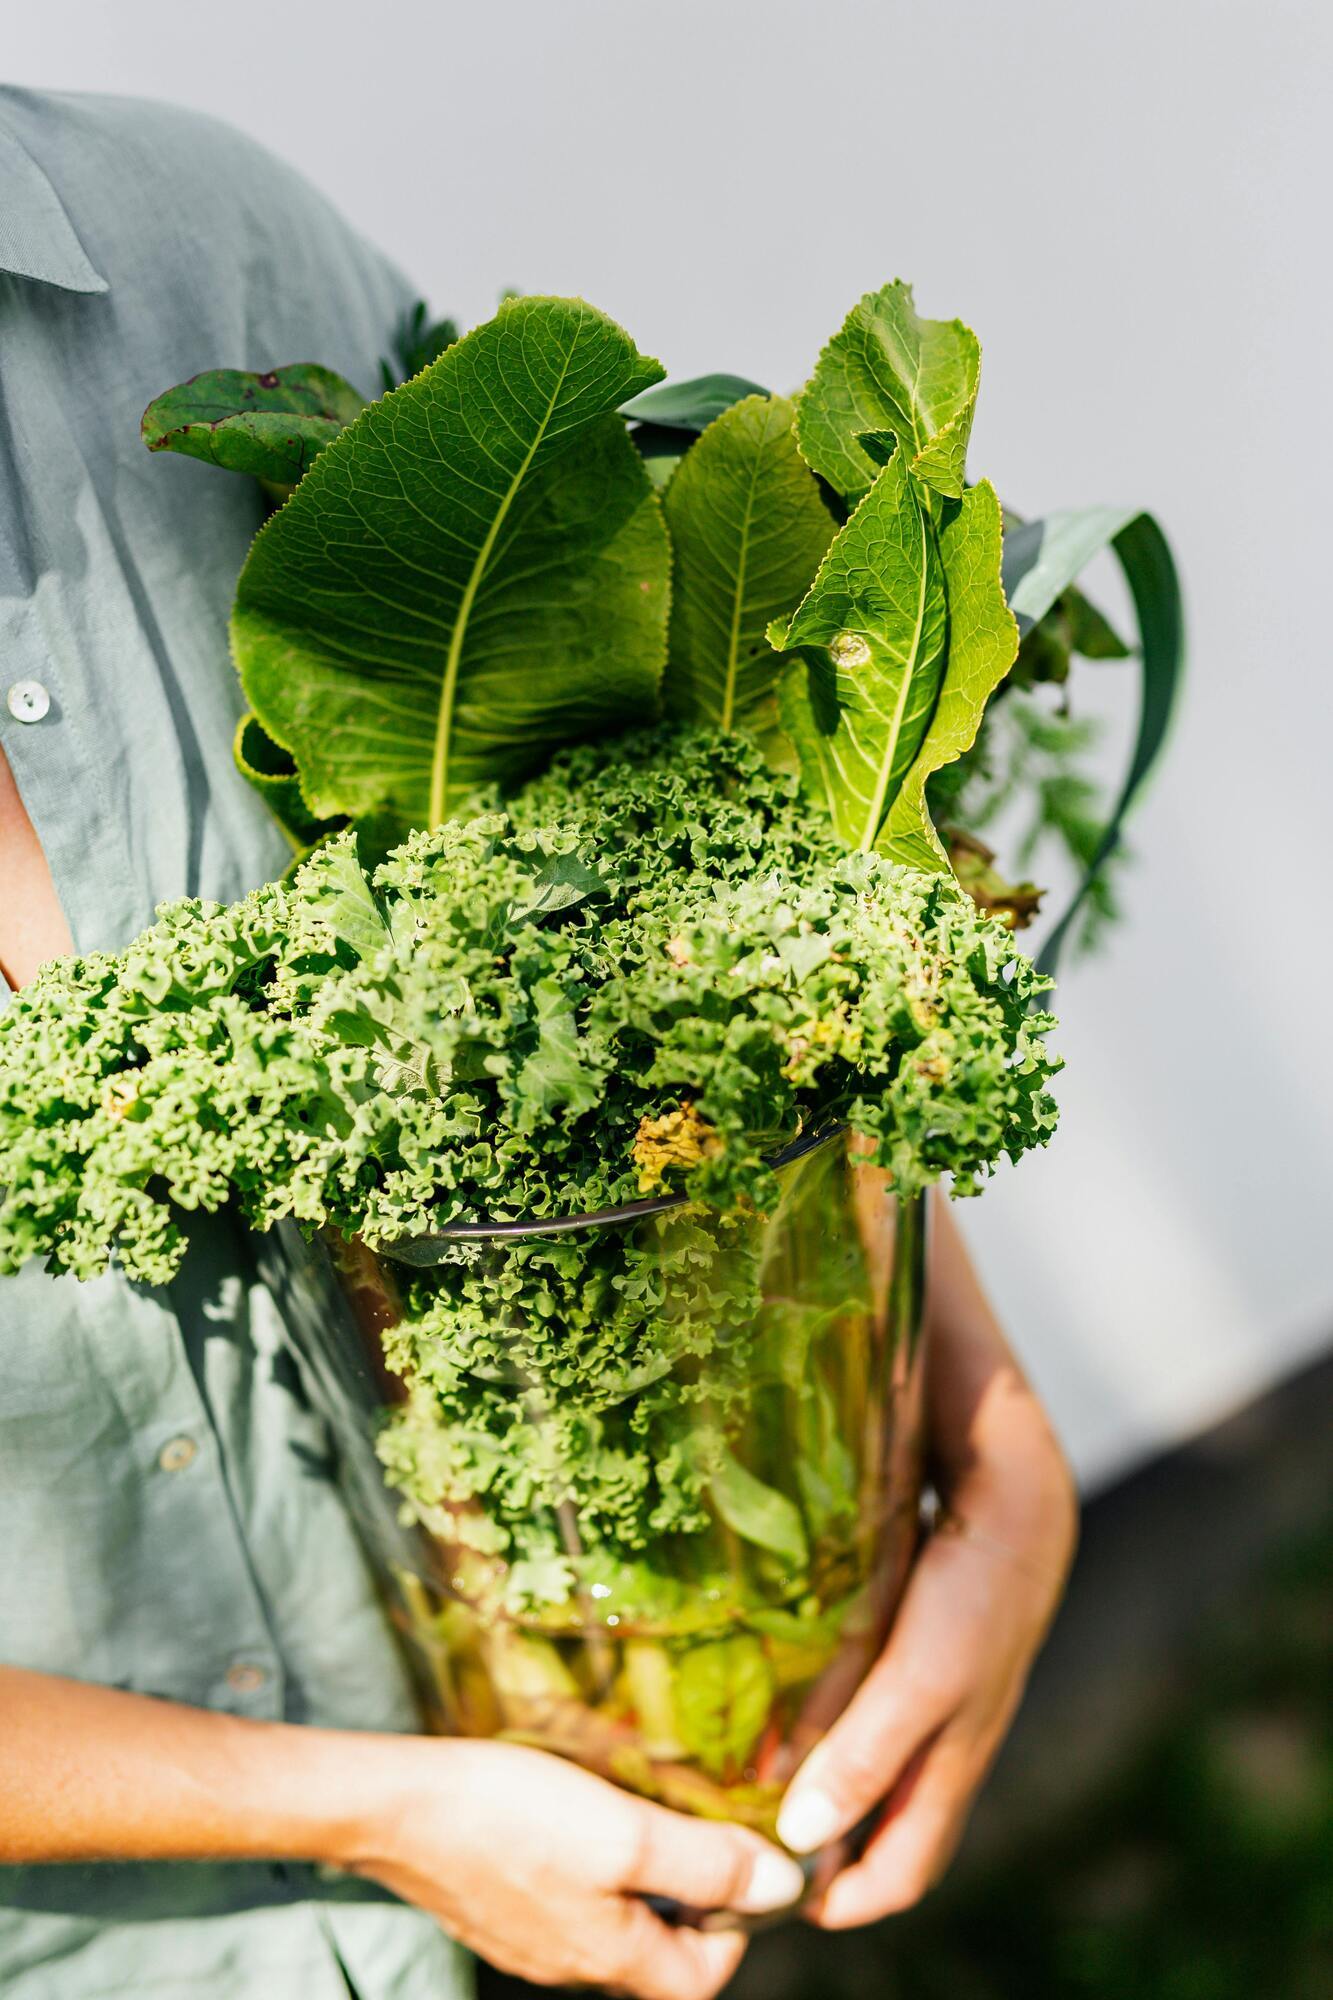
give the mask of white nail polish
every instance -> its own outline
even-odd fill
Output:
[[[804,1873],[796,1862],[775,1850],[763,1851],[756,1857],[748,1884],[737,1905],[741,1911],[756,1914],[780,1909],[796,1903],[804,1894],[806,1889]]]
[[[777,1824],[778,1836],[788,1848],[797,1853],[808,1853],[822,1847],[841,1830],[841,1816],[833,1801],[826,1794],[813,1790],[801,1790],[788,1798],[782,1806]]]

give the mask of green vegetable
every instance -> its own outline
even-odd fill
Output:
[[[416,834],[368,879],[349,832],[322,845],[286,885],[272,884],[231,908],[175,904],[126,953],[52,962],[0,1017],[0,1257],[8,1269],[39,1252],[86,1277],[116,1251],[131,1275],[159,1283],[175,1269],[183,1247],[171,1207],[217,1206],[232,1189],[257,1228],[288,1214],[378,1241],[468,1215],[576,1213],[633,1197],[644,1165],[640,1127],[688,1100],[711,1145],[666,1180],[720,1207],[774,1197],[763,1154],[816,1114],[853,1116],[905,1193],[948,1173],[967,1192],[998,1158],[1046,1141],[1055,1116],[1044,1086],[1054,1067],[1026,1005],[1042,989],[1004,931],[976,912],[951,882],[845,852],[832,829],[805,807],[792,777],[767,771],[748,737],[670,731],[566,753],[500,812]]]
[[[981,906],[1027,922],[1042,899],[1034,883],[1008,883],[970,816],[979,785],[1030,786],[1029,763],[996,769],[1006,738],[980,739],[986,702],[997,692],[1068,680],[1072,657],[1113,660],[1128,650],[1072,579],[1109,536],[1125,560],[1144,627],[1144,708],[1134,760],[1111,820],[1090,830],[1091,786],[1053,812],[1050,792],[1030,794],[1036,819],[1079,859],[1093,917],[1113,907],[1100,878],[1167,729],[1181,662],[1179,596],[1165,543],[1149,519],[1103,508],[1010,527],[1004,555],[1022,636],[1017,655],[995,568],[996,508],[990,488],[967,485],[966,456],[979,383],[980,345],[962,322],[922,319],[900,280],[862,298],[821,354],[789,428],[789,405],[733,374],[641,387],[655,372],[612,326],[578,302],[528,299],[505,340],[505,312],[460,344],[453,320],[431,322],[421,301],[400,327],[383,379],[415,378],[341,441],[346,454],[256,549],[238,595],[233,644],[253,706],[237,739],[237,763],[279,816],[298,851],[353,818],[367,853],[382,854],[413,825],[437,823],[486,781],[518,782],[555,743],[666,714],[756,732],[775,766],[799,765],[847,838],[933,872],[957,862]],[[280,406],[328,372],[299,366],[256,378],[220,372],[166,393],[144,419],[148,442],[273,472],[255,443],[257,383]],[[346,386],[301,416],[318,449],[354,416],[362,399]],[[675,582],[665,679],[660,678],[667,560],[649,491],[664,491]],[[574,317],[579,354],[546,416],[542,415]],[[631,474],[612,407],[639,451],[647,483]],[[400,463],[432,487],[430,512],[397,476]],[[597,504],[596,437],[605,440],[608,506]],[[920,633],[910,615],[914,567],[928,617]],[[490,486],[489,438],[509,474]],[[1051,965],[1073,909],[1046,945]],[[765,628],[786,657],[765,658]]]
[[[905,864],[930,869],[948,865],[928,812],[924,788],[932,774],[964,753],[975,739],[981,715],[1014,660],[1018,634],[1000,583],[1001,525],[999,505],[993,488],[985,480],[968,491],[959,503],[944,505],[938,536],[950,622],[947,662],[931,723],[891,806],[879,841],[884,851]]]
[[[579,302],[521,299],[451,347],[422,374],[368,410],[336,440],[258,536],[241,576],[233,622],[233,646],[249,703],[270,737],[293,753],[307,806],[317,815],[386,813],[400,828],[439,824],[481,783],[522,778],[563,742],[647,719],[654,712],[664,653],[669,558],[659,508],[616,406],[661,373],[609,320]]]
[[[738,726],[771,727],[779,665],[765,636],[769,622],[800,596],[833,537],[834,523],[792,437],[793,406],[784,399],[752,394],[715,419],[681,461],[664,492],[664,510],[675,560],[666,690],[668,709],[685,719],[714,723],[726,733]]]
[[[374,1445],[426,1568],[386,1561],[447,1725],[555,1748],[667,1802],[771,1827],[786,1758],[867,1664],[912,1524],[901,1493],[882,1522],[883,1481],[914,1449],[897,1393],[917,1351],[926,1187],[967,1195],[1054,1130],[1044,979],[1009,935],[1041,891],[1007,883],[974,829],[1017,795],[1087,863],[1090,908],[1119,823],[1102,830],[1033,703],[1077,653],[1108,659],[1123,650],[1073,580],[1109,536],[1126,562],[1144,636],[1145,710],[1126,807],[1164,734],[1180,647],[1173,571],[1151,522],[1106,510],[1003,530],[995,489],[966,475],[981,350],[966,326],[922,319],[900,283],[857,304],[794,404],[732,376],[671,385],[620,328],[580,300],[516,298],[464,339],[417,307],[395,342],[404,382],[372,405],[318,368],[197,377],[151,406],[145,439],[293,489],[256,539],[239,581],[231,637],[246,701],[236,760],[284,825],[297,855],[287,876],[230,907],[180,901],[124,951],[53,963],[0,1015],[0,1271],[44,1255],[52,1270],[166,1283],[180,1266],[190,1212],[232,1202],[252,1227],[317,1230],[399,1388]],[[487,1235],[493,1223],[570,1222],[657,1193],[682,1199],[624,1226]]]
[[[380,365],[382,388],[387,391],[420,373],[460,338],[458,324],[449,317],[432,323],[425,300],[419,300],[404,316],[395,332],[392,358],[382,358]]]
[[[157,398],[144,413],[140,432],[149,451],[177,451],[230,470],[256,476],[275,492],[284,495],[304,476],[319,453],[366,405],[366,398],[333,371],[311,364],[297,364],[258,374],[226,369],[204,372]]]
[[[718,1778],[741,1769],[768,1718],[773,1692],[772,1679],[763,1647],[755,1636],[737,1636],[683,1650],[676,1665],[674,1692],[675,1717],[686,1743],[706,1771]]]
[[[867,493],[883,460],[879,437],[895,441],[915,480],[932,493],[959,499],[964,491],[966,455],[979,384],[980,348],[975,335],[960,322],[923,321],[915,312],[911,286],[898,281],[862,298],[821,354],[812,379],[800,401],[797,429],[801,450],[808,463],[850,502]]]
[[[772,644],[785,651],[809,650],[783,680],[782,721],[798,750],[806,785],[824,802],[843,843],[862,851],[872,850],[930,723],[944,674],[948,636],[948,612],[941,554],[903,456],[895,454],[834,542],[806,596],[789,620],[774,622]]]

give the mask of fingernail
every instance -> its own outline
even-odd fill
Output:
[[[823,1846],[841,1830],[841,1816],[833,1801],[825,1794],[816,1790],[801,1790],[788,1797],[781,1808],[776,1831],[786,1847],[797,1853],[808,1853]]]
[[[795,1861],[773,1849],[766,1849],[756,1856],[749,1881],[736,1907],[742,1911],[756,1914],[786,1907],[798,1901],[805,1894],[806,1884],[804,1873]]]

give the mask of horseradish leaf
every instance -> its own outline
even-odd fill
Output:
[[[805,460],[842,495],[855,501],[870,488],[881,460],[873,442],[877,434],[892,433],[919,481],[942,495],[957,498],[963,493],[966,453],[979,385],[980,347],[975,335],[960,321],[922,320],[915,311],[911,286],[897,281],[863,297],[820,355],[814,374],[798,402],[797,435]],[[869,433],[870,449],[861,439]]]
[[[806,788],[827,809],[840,836],[852,849],[871,850],[930,723],[944,667],[948,625],[941,555],[901,451],[893,457],[830,548],[809,592],[789,621],[770,626],[770,642],[784,650],[801,652],[783,677],[780,699],[782,724],[796,747]]]
[[[667,712],[688,720],[713,723],[726,733],[739,725],[762,729],[776,689],[780,665],[765,637],[769,622],[799,602],[832,538],[834,523],[792,437],[793,406],[786,399],[751,394],[713,421],[683,458],[665,491],[663,503],[675,561],[665,694]]]
[[[451,347],[422,374],[361,414],[258,535],[241,577],[232,622],[233,647],[249,702],[270,736],[292,753],[306,800],[317,814],[386,812],[401,828],[442,823],[466,795],[491,782],[513,783],[544,762],[558,744],[614,730],[653,713],[665,648],[669,555],[658,503],[616,407],[661,372],[612,321],[579,300],[523,298]]]
[[[944,871],[950,865],[925,805],[925,783],[933,772],[963,754],[974,742],[985,705],[1012,665],[1018,648],[1018,628],[1001,584],[1002,513],[993,487],[985,480],[943,509],[937,538],[948,608],[949,639],[946,664],[933,717],[891,805],[877,846],[893,860],[928,871]]]
[[[286,492],[302,478],[318,453],[362,411],[367,399],[335,372],[313,364],[296,364],[261,373],[222,369],[205,372],[165,392],[149,405],[141,421],[141,438],[150,451],[173,451],[261,479],[267,486]]]

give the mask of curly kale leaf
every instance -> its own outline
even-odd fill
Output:
[[[998,1157],[1046,1141],[1055,1116],[1044,1086],[1055,1067],[1028,1004],[1043,985],[1001,927],[978,913],[948,877],[925,877],[843,849],[746,738],[665,730],[564,756],[511,807],[413,836],[368,878],[349,832],[325,844],[293,877],[232,907],[178,903],[124,953],[51,965],[0,1020],[0,1256],[10,1269],[34,1253],[88,1276],[116,1253],[132,1276],[158,1282],[172,1272],[182,1249],[174,1210],[215,1206],[233,1192],[258,1228],[288,1214],[380,1242],[461,1216],[577,1213],[635,1196],[644,1167],[641,1133],[686,1108],[704,1142],[665,1164],[662,1182],[725,1210],[775,1199],[765,1155],[815,1118],[846,1117],[871,1138],[904,1193],[945,1175],[970,1192]]]

